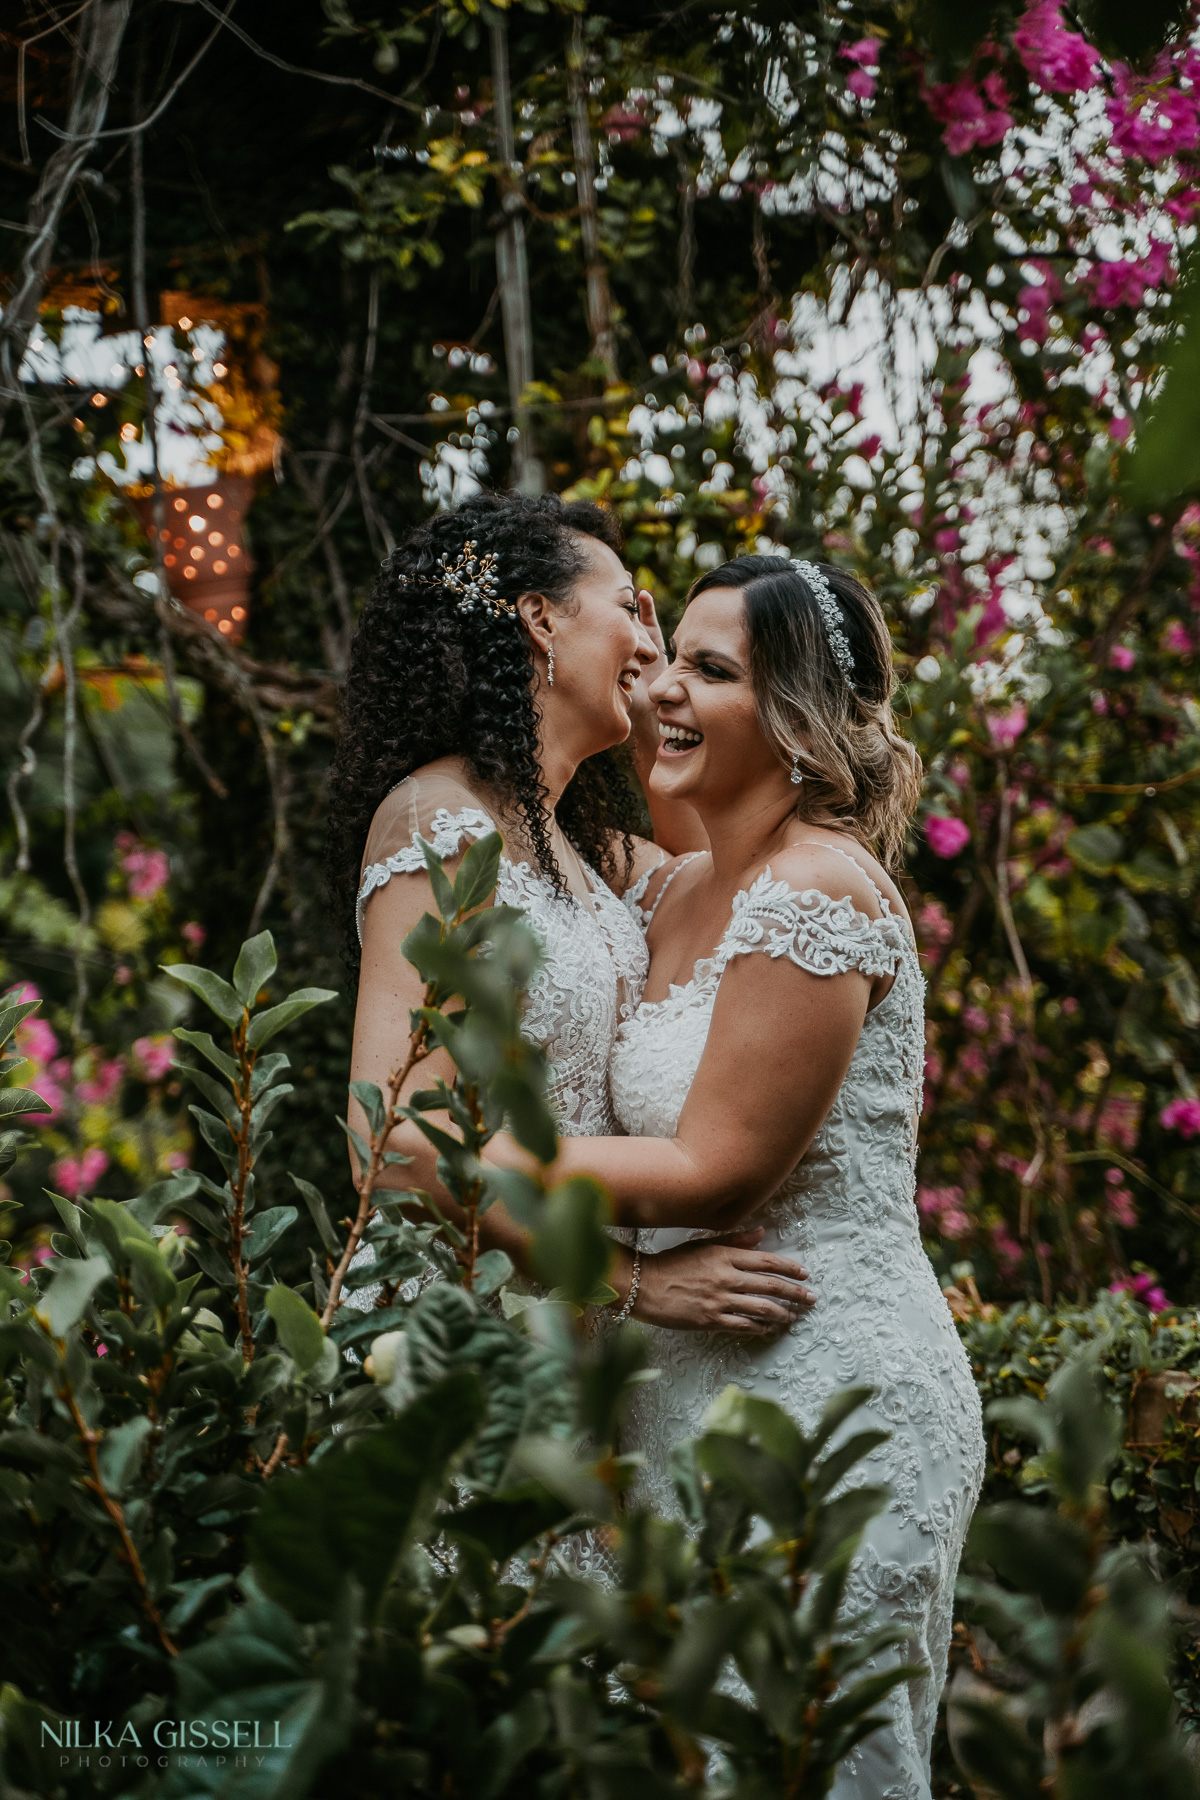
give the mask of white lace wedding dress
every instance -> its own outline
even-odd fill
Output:
[[[846,1611],[902,1622],[908,1639],[904,1659],[929,1667],[929,1679],[893,1689],[889,1723],[851,1754],[834,1779],[833,1800],[929,1800],[929,1759],[937,1705],[946,1670],[955,1578],[965,1533],[982,1480],[984,1453],[980,1405],[967,1359],[920,1237],[914,1201],[915,1142],[924,1064],[923,977],[909,930],[881,893],[878,920],[818,891],[793,892],[767,870],[737,901],[720,947],[662,1001],[641,1004],[620,1027],[609,1070],[618,1124],[631,1136],[671,1137],[701,1059],[721,974],[736,956],[764,951],[820,976],[856,969],[873,978],[894,973],[894,984],[868,1015],[839,1095],[801,1162],[751,1222],[767,1229],[760,1249],[794,1253],[805,1266],[818,1303],[778,1338],[746,1340],[652,1329],[651,1361],[661,1369],[659,1381],[636,1388],[622,1447],[644,1455],[640,1496],[660,1511],[677,1511],[669,1459],[671,1446],[698,1433],[706,1407],[729,1382],[775,1400],[810,1430],[829,1396],[848,1385],[870,1384],[877,1396],[846,1428],[883,1427],[892,1435],[852,1477],[890,1484],[889,1508],[869,1526],[851,1576]],[[666,1247],[696,1233],[642,1231],[642,1250]],[[648,876],[625,899],[639,913]]]
[[[501,856],[495,901],[522,909],[539,941],[543,959],[529,986],[522,1026],[524,1038],[548,1051],[551,1066],[547,1100],[560,1136],[608,1136],[616,1130],[607,1072],[618,1025],[640,996],[649,965],[643,932],[617,895],[579,857],[556,826],[551,842],[560,868],[573,891],[564,896],[527,861]],[[511,820],[493,821],[450,758],[399,783],[378,807],[368,835],[358,899],[359,936],[369,897],[397,875],[425,872],[421,838],[444,858],[452,858],[473,841],[498,828],[504,832],[507,850],[520,840]],[[365,1311],[373,1307],[381,1289],[373,1285],[347,1293],[346,1303]],[[371,1245],[362,1246],[351,1267],[374,1261]]]

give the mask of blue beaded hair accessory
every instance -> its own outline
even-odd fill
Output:
[[[830,584],[816,565],[806,560],[792,558],[792,566],[807,583],[812,592],[821,615],[830,649],[851,692],[856,692],[854,684],[854,659],[844,627],[841,613]]]
[[[477,555],[475,540],[466,540],[462,551],[452,563],[446,554],[437,560],[438,575],[422,577],[423,585],[440,586],[457,599],[457,610],[463,614],[472,614],[478,606],[491,617],[515,616],[515,606],[498,593],[498,559],[495,551]]]

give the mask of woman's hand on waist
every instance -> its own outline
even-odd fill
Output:
[[[642,1322],[673,1330],[728,1333],[743,1336],[771,1336],[784,1331],[815,1303],[815,1296],[806,1284],[807,1271],[792,1257],[756,1249],[764,1234],[761,1227],[717,1238],[693,1241],[641,1259],[639,1287],[633,1316]],[[621,1251],[612,1279],[622,1305],[628,1292],[631,1269],[630,1252]]]

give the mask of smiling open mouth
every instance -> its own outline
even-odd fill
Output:
[[[660,748],[664,754],[676,755],[687,753],[703,742],[703,734],[690,729],[672,725],[659,724]]]

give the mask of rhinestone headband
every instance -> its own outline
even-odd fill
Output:
[[[436,561],[438,575],[421,577],[422,585],[444,587],[446,591],[457,598],[457,610],[463,614],[472,614],[478,606],[492,618],[515,615],[515,607],[498,593],[498,559],[495,551],[477,555],[475,540],[466,540],[462,551],[452,563],[445,554]]]
[[[805,579],[812,592],[821,615],[830,649],[851,692],[855,692],[854,681],[854,659],[844,627],[841,613],[831,587],[822,572],[810,561],[792,558],[792,568]]]

